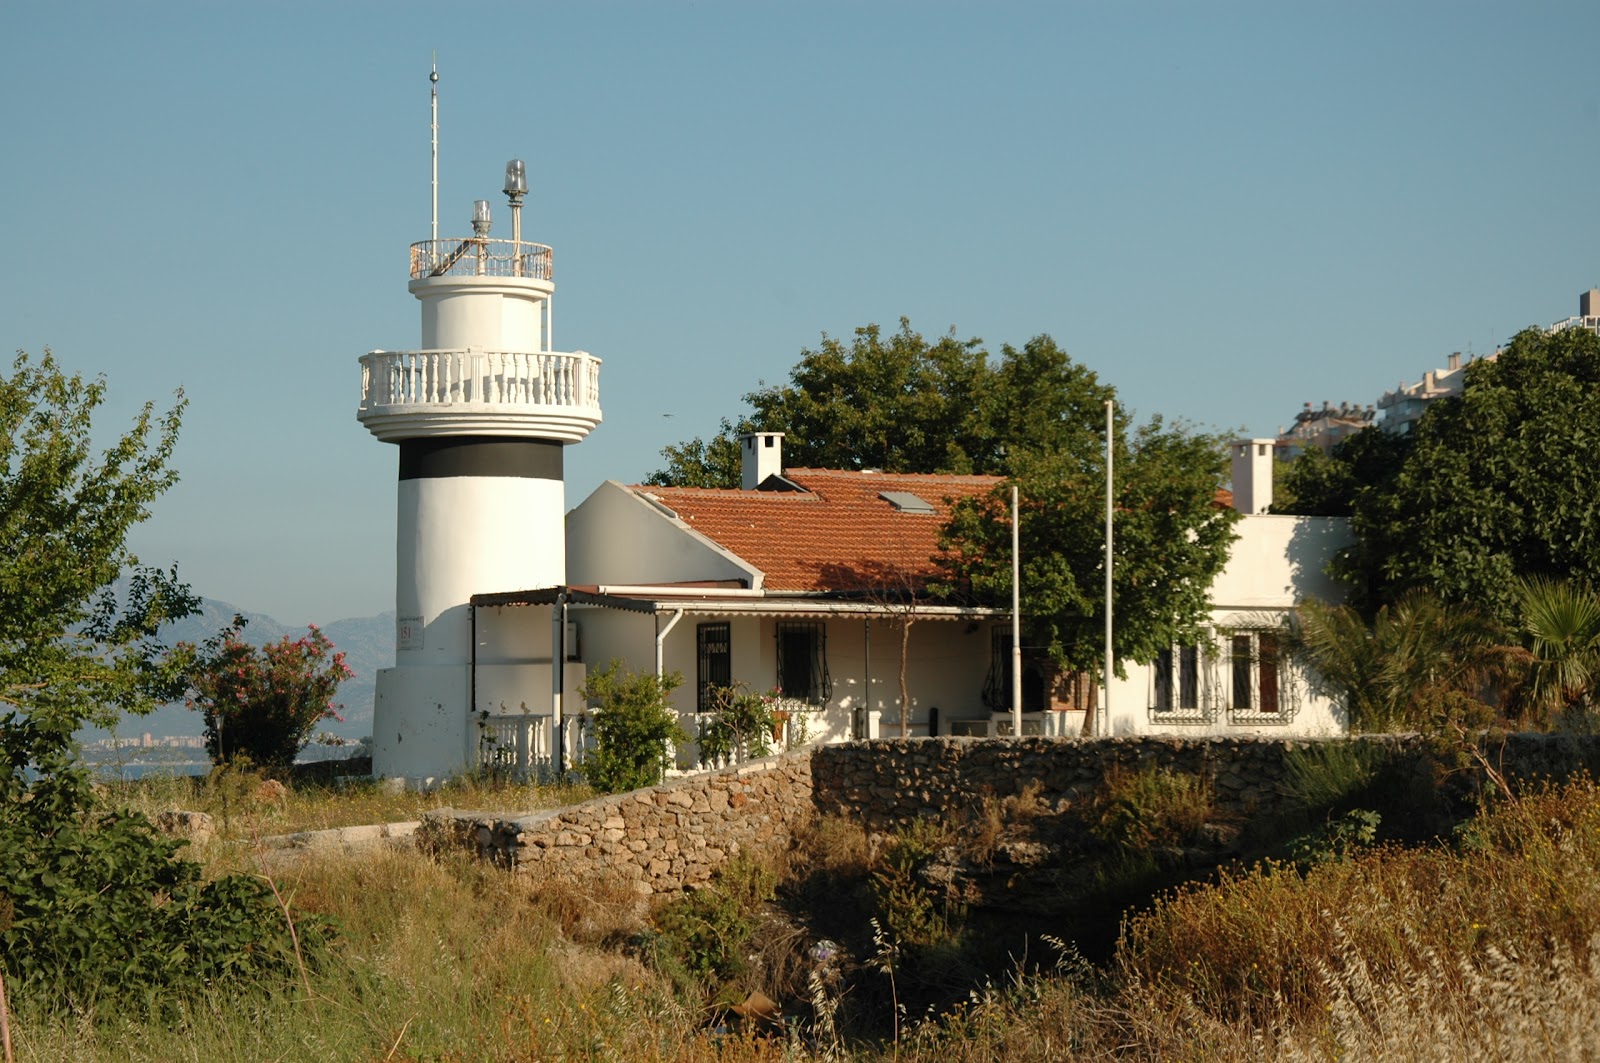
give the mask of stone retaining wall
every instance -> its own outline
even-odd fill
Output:
[[[1327,741],[1385,744],[1431,777],[1424,741],[1416,735],[1374,735],[1342,739],[1140,737],[1100,739],[1025,738],[1020,741],[955,738],[879,740],[818,748],[813,763],[815,801],[818,813],[857,817],[873,830],[888,830],[929,815],[956,819],[977,812],[986,798],[1005,798],[1032,783],[1046,808],[1090,798],[1111,771],[1137,772],[1150,765],[1210,780],[1218,810],[1234,817],[1269,816],[1282,809],[1286,798],[1286,752]],[[1485,757],[1509,778],[1564,777],[1583,769],[1600,775],[1600,736],[1518,734],[1485,741]]]
[[[681,778],[656,787],[595,799],[575,806],[511,818],[446,809],[426,815],[417,836],[420,844],[435,847],[464,847],[519,871],[537,870],[568,881],[627,880],[640,895],[674,891],[705,882],[719,865],[747,849],[784,844],[812,812],[811,751],[799,751],[708,774]]]
[[[1092,796],[1112,770],[1137,771],[1151,765],[1209,779],[1219,811],[1241,817],[1273,814],[1286,798],[1286,750],[1332,739],[1137,737],[1094,740],[1027,738],[1020,741],[955,738],[882,740],[821,746],[561,809],[512,818],[446,809],[426,816],[417,836],[422,845],[465,848],[519,870],[538,870],[572,881],[627,880],[640,895],[680,890],[707,881],[718,866],[744,849],[784,844],[798,826],[817,813],[853,818],[874,830],[888,830],[930,815],[954,822],[981,809],[985,800],[1005,798],[1031,783],[1044,806],[1060,809]],[[1524,734],[1487,745],[1487,758],[1510,778],[1563,777],[1581,769],[1600,773],[1600,736]],[[1350,741],[1388,744],[1427,772],[1422,740],[1414,736],[1364,736]]]

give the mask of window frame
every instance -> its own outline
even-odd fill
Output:
[[[696,713],[713,712],[713,690],[732,686],[731,623],[725,620],[699,623],[696,628],[697,653],[696,670]],[[721,636],[720,647],[710,640],[719,632]]]
[[[832,682],[827,663],[826,644],[826,622],[819,620],[782,620],[774,624],[776,686],[785,700],[799,702],[819,708],[827,705],[832,697]],[[790,673],[797,662],[791,659],[790,638],[805,638],[809,643],[808,649],[794,655],[808,658],[803,670],[805,674],[804,693],[798,692],[795,677]]]

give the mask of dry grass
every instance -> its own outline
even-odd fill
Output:
[[[1441,848],[1383,849],[1317,866],[1303,876],[1290,866],[1269,864],[1201,886],[1178,889],[1127,923],[1118,949],[1121,969],[1156,995],[1190,999],[1209,1012],[1262,1024],[1278,1015],[1304,1016],[1326,1008],[1330,1001],[1321,970],[1337,966],[1342,941],[1359,953],[1380,980],[1423,966],[1424,955],[1464,959],[1477,962],[1491,943],[1523,957],[1547,957],[1554,942],[1587,964],[1590,938],[1600,929],[1600,791],[1587,779],[1559,787],[1545,787],[1479,816],[1463,835],[1464,853]]]
[[[268,783],[266,777],[255,772],[219,771],[207,776],[149,776],[136,781],[105,783],[99,789],[105,804],[142,811],[152,820],[164,810],[201,811],[211,816],[221,840],[249,840],[265,836],[370,824],[413,821],[430,811],[448,807],[506,813],[519,813],[564,806],[594,796],[586,786],[524,784],[493,778],[461,777],[430,791],[393,791],[362,779],[343,786],[297,784],[284,787]]]
[[[675,995],[666,979],[618,946],[633,928],[638,905],[626,889],[578,891],[460,859],[382,851],[359,857],[310,856],[276,874],[276,885],[296,906],[334,915],[343,931],[333,959],[304,985],[278,987],[246,1000],[192,1000],[174,1026],[142,1025],[111,1014],[79,1015],[22,1010],[14,1026],[18,1059],[30,1063],[123,1061],[366,1060],[492,1061],[605,1060],[669,1063],[712,1058],[738,1063],[827,1058],[939,1063],[1081,1060],[1169,1060],[1600,1059],[1600,789],[1584,781],[1538,790],[1479,816],[1456,849],[1381,849],[1300,872],[1272,866],[1173,893],[1127,924],[1115,967],[1099,973],[1076,961],[995,986],[977,985],[966,1002],[936,1017],[903,1016],[896,1037],[834,1050],[811,1041],[811,1010],[802,1003],[791,1034],[710,1033],[707,1012]],[[832,888],[867,875],[883,858],[882,844],[848,822],[821,820],[778,862],[794,893],[826,907]],[[799,966],[810,939],[796,935],[777,947]],[[835,984],[858,1013],[868,1001]]]

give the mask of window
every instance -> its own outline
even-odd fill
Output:
[[[697,628],[697,711],[706,712],[712,709],[713,694],[715,689],[730,686],[732,681],[731,664],[731,636],[729,622],[701,623]]]
[[[1282,682],[1286,664],[1282,657],[1279,639],[1274,631],[1233,632],[1228,638],[1228,655],[1230,671],[1229,716],[1233,723],[1282,723],[1292,717],[1297,707],[1296,686]]]
[[[1162,651],[1155,662],[1155,682],[1153,708],[1161,713],[1182,710],[1196,710],[1200,708],[1200,690],[1199,647],[1190,645]]]
[[[776,625],[777,661],[777,684],[784,698],[795,699],[817,706],[825,705],[831,696],[831,682],[826,663],[824,624],[818,622],[780,622]]]
[[[1054,695],[1066,697],[1074,708],[1083,707],[1076,703],[1096,691],[1086,675],[1076,674],[1062,679],[1055,668],[1025,648],[1022,673],[1022,707],[1024,712],[1037,713],[1052,707],[1051,684],[1055,683]],[[1011,634],[1008,628],[992,628],[991,641],[991,659],[982,697],[984,705],[993,711],[1010,711],[1012,707],[1012,676]]]
[[[1159,653],[1151,666],[1150,713],[1152,720],[1164,723],[1187,723],[1204,724],[1216,719],[1218,689],[1214,672],[1214,655],[1200,645],[1178,645]]]

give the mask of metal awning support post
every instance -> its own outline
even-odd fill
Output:
[[[552,752],[556,778],[564,778],[566,771],[563,701],[564,695],[564,669],[566,657],[566,638],[567,594],[564,587],[558,593],[552,607],[552,735],[554,748]]]
[[[467,739],[470,746],[472,740],[473,730],[471,723],[477,711],[477,702],[476,698],[477,686],[478,642],[476,620],[476,606],[469,603],[469,687]],[[479,738],[479,750],[466,750],[469,764],[477,764],[482,755],[482,737],[480,733]]]

